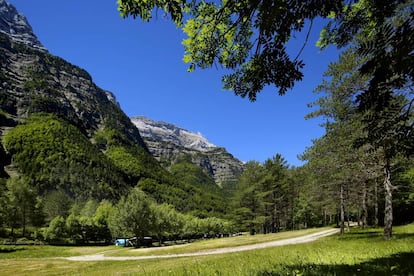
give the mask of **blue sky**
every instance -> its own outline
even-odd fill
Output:
[[[85,69],[90,73],[95,83],[102,88],[113,92],[125,113],[129,116],[143,115],[152,119],[172,123],[189,130],[201,133],[214,144],[224,147],[237,158],[243,161],[257,160],[261,162],[279,153],[292,165],[298,166],[302,163],[296,157],[312,144],[311,140],[319,137],[325,132],[319,125],[321,121],[317,119],[305,120],[304,116],[311,111],[306,105],[317,98],[312,92],[320,82],[329,62],[336,60],[337,50],[332,48],[321,52],[314,46],[319,34],[320,24],[315,24],[308,44],[302,56],[306,63],[304,80],[284,96],[279,96],[274,86],[266,88],[254,103],[236,96],[231,92],[222,90],[221,78],[223,71],[219,68],[215,68],[187,73],[187,65],[182,62],[184,49],[181,44],[184,34],[160,14],[158,18],[148,23],[119,17],[115,0],[75,0],[67,1],[45,0],[7,0],[26,16],[39,39],[49,52]],[[303,42],[304,34],[298,34],[298,42],[291,43],[292,54],[296,55]]]

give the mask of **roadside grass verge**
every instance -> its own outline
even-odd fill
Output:
[[[73,262],[62,259],[48,259],[30,258],[4,259],[0,261],[0,270],[2,275],[104,275],[414,275],[414,224],[403,226],[395,227],[393,239],[385,242],[382,237],[382,229],[371,229],[365,230],[355,229],[341,237],[337,235],[328,237],[309,243],[219,255],[133,261],[109,261]],[[69,249],[67,253],[74,254]]]

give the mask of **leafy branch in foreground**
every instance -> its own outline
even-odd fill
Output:
[[[303,76],[302,69],[304,65],[299,56],[291,57],[288,53],[286,45],[296,32],[302,31],[305,26],[305,22],[319,16],[326,17],[332,12],[341,12],[343,5],[341,1],[280,1],[236,1],[232,0],[216,1],[188,1],[166,0],[160,1],[152,0],[146,1],[124,0],[118,0],[118,8],[122,17],[133,16],[148,21],[152,18],[152,10],[161,8],[189,37],[182,42],[185,47],[184,61],[190,64],[189,71],[193,71],[196,67],[206,68],[219,64],[231,72],[222,79],[226,89],[234,90],[235,94],[243,97],[247,97],[252,101],[256,101],[256,96],[266,85],[274,85],[281,96],[294,86],[294,83],[301,80]],[[185,17],[187,21],[183,23]]]
[[[296,82],[302,80],[304,63],[300,58],[303,47],[296,56],[291,56],[287,48],[287,43],[308,25],[312,26],[312,21],[317,18],[324,18],[328,20],[327,26],[321,30],[321,38],[317,45],[323,48],[333,44],[343,49],[353,43],[355,37],[360,36],[368,38],[359,48],[360,55],[369,57],[359,70],[363,73],[374,73],[368,90],[373,91],[382,84],[390,84],[400,86],[413,78],[413,58],[412,53],[414,42],[413,5],[412,1],[400,0],[374,1],[364,0],[360,1],[318,0],[295,1],[241,0],[202,1],[196,0],[149,0],[145,1],[129,0],[118,0],[118,9],[123,17],[133,16],[148,21],[152,18],[154,10],[163,9],[165,16],[171,16],[172,21],[189,36],[182,42],[185,47],[184,61],[190,64],[189,71],[193,71],[196,67],[207,68],[219,64],[231,72],[222,78],[225,88],[233,90],[236,95],[255,101],[258,93],[266,86],[271,85],[275,86],[281,95],[293,87]],[[397,77],[390,81],[390,75]]]

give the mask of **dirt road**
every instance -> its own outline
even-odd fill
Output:
[[[338,233],[340,229],[330,229],[299,237],[286,239],[263,243],[242,246],[223,248],[202,251],[190,253],[176,254],[157,255],[141,256],[106,256],[103,254],[99,254],[79,256],[64,258],[72,261],[120,261],[133,260],[156,259],[167,258],[188,257],[209,255],[230,253],[237,252],[260,249],[285,245],[305,243],[317,240],[317,239]]]

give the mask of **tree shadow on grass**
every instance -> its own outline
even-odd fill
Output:
[[[400,239],[414,238],[414,233],[393,233],[393,238]],[[413,261],[414,263],[414,260]]]
[[[337,236],[338,239],[343,240],[368,239],[376,238],[379,239],[384,239],[383,235],[383,231],[379,231],[374,229],[370,230],[354,230],[342,236]],[[414,233],[395,233],[394,231],[392,239],[397,239],[414,238]]]
[[[383,238],[383,234],[382,233],[375,230],[362,230],[360,231],[354,231],[344,234],[346,235],[341,236],[337,236],[338,239],[345,240],[364,239],[379,238],[379,239]]]
[[[0,253],[10,253],[23,250],[26,249],[22,247],[6,246],[0,246]]]
[[[266,270],[257,272],[257,275],[265,276],[276,275],[327,275],[406,275],[414,275],[414,251],[411,252],[396,254],[386,258],[380,258],[358,264],[352,265],[339,264],[335,265],[311,264],[295,266],[278,266],[273,269]]]

